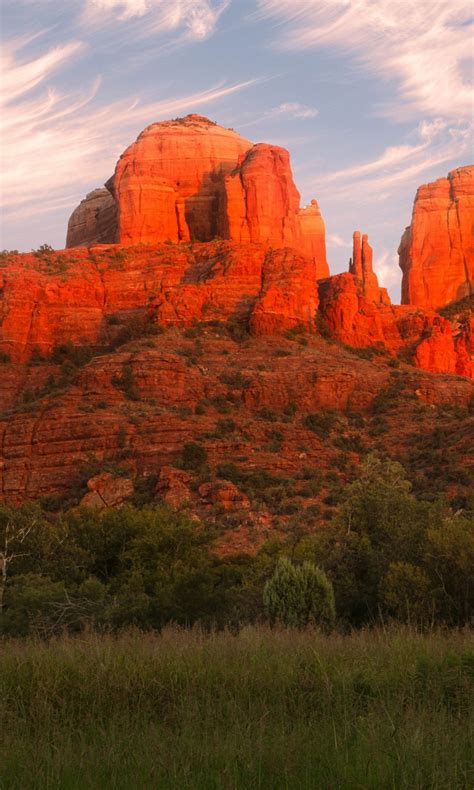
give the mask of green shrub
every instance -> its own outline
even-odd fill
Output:
[[[47,244],[43,244],[35,250],[32,250],[32,254],[36,257],[42,259],[46,259],[50,257],[54,252],[54,248]]]
[[[236,430],[236,424],[234,420],[222,418],[217,421],[216,426],[216,436],[224,436],[228,435],[232,433]]]
[[[333,412],[329,411],[324,411],[326,412],[313,413],[306,415],[302,420],[304,427],[316,434],[320,438],[325,438],[335,427],[338,421],[337,415]]]
[[[324,572],[308,561],[299,566],[294,566],[288,558],[281,557],[273,574],[264,586],[263,601],[268,617],[273,622],[282,622],[285,626],[303,627],[311,623],[327,629],[333,626],[335,619],[335,612],[334,595],[332,587]]]
[[[182,453],[182,460],[181,464],[182,468],[186,470],[197,471],[203,467],[207,460],[207,454],[205,448],[201,445],[194,442],[189,442],[184,445]]]

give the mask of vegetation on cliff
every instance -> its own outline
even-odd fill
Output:
[[[473,610],[474,521],[468,512],[453,513],[441,499],[430,502],[415,497],[401,465],[369,455],[356,479],[340,490],[333,520],[312,529],[299,517],[289,521],[286,535],[265,542],[257,553],[222,556],[215,553],[216,525],[198,522],[185,511],[175,511],[163,505],[100,510],[85,508],[52,515],[33,503],[14,508],[3,505],[0,509],[1,547],[5,568],[2,592],[4,633],[12,635],[38,634],[48,636],[66,631],[76,632],[92,627],[103,631],[133,625],[146,629],[159,629],[171,622],[189,626],[197,622],[206,627],[238,627],[269,618],[302,625],[309,620],[327,628],[333,621],[328,583],[333,587],[339,628],[372,624],[392,618],[426,627],[438,622],[458,627],[468,623]],[[270,578],[285,557],[291,559],[304,600],[289,607],[275,601],[279,593],[269,595]],[[321,570],[318,578],[307,571],[315,566]]]

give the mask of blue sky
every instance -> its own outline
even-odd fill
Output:
[[[328,254],[332,272],[346,270],[354,228],[369,233],[380,279],[398,302],[399,276],[396,251],[403,228],[409,223],[416,186],[444,175],[452,168],[472,162],[473,88],[473,22],[471,0],[204,0],[2,0],[2,247],[29,250],[43,243],[63,247],[68,216],[86,192],[103,183],[112,173],[118,156],[148,123],[197,111],[257,142],[272,142],[290,149],[296,182],[304,204],[317,197],[326,223]]]

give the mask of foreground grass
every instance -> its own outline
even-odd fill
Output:
[[[0,788],[80,788],[95,788],[187,788],[208,790],[226,788],[312,788],[427,789],[472,788],[474,772],[471,759],[474,652],[473,638],[467,633],[419,635],[407,629],[356,633],[350,636],[325,636],[312,632],[271,631],[264,628],[246,628],[237,637],[226,633],[208,635],[168,628],[160,636],[130,632],[118,637],[91,635],[53,640],[47,644],[31,640],[5,641],[0,648],[0,699],[2,706],[0,761]]]

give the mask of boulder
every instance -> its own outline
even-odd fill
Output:
[[[133,480],[122,476],[114,477],[111,473],[105,472],[97,475],[90,479],[87,483],[88,492],[83,497],[81,501],[81,505],[100,508],[113,507],[122,504],[133,495],[134,491]]]

